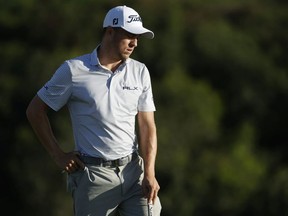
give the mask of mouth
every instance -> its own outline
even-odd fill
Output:
[[[132,53],[134,49],[128,48],[127,51],[128,53]]]

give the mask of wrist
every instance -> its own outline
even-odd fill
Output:
[[[144,169],[144,177],[149,178],[155,177],[155,170],[153,169]]]
[[[58,149],[54,149],[50,152],[50,156],[53,157],[51,158],[57,161],[58,160],[63,157],[64,153],[60,148],[56,148]]]

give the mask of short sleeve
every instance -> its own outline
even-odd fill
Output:
[[[69,99],[71,95],[72,90],[72,78],[70,68],[67,62],[64,62],[56,71],[52,77],[37,93],[38,96],[51,108],[56,111],[60,110],[67,102]]]
[[[152,89],[151,80],[149,72],[146,66],[143,69],[142,77],[142,81],[143,89],[142,93],[140,96],[138,103],[138,110],[143,112],[147,112],[154,111],[156,110],[153,98],[153,94]]]

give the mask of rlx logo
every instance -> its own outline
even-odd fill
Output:
[[[138,87],[137,87],[123,86],[123,90],[138,90]]]

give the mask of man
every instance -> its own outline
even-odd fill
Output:
[[[144,64],[130,58],[137,45],[138,37],[143,36],[151,39],[155,36],[153,32],[143,27],[139,14],[131,8],[124,6],[117,6],[108,12],[103,23],[104,32],[101,44],[91,53],[64,62],[50,79],[31,101],[27,109],[27,116],[37,136],[55,162],[60,168],[68,173],[68,189],[72,192],[74,203],[74,211],[76,216],[102,216],[106,215],[137,216],[145,216],[150,215],[152,210],[153,215],[160,215],[161,205],[157,195],[160,187],[155,177],[155,161],[157,149],[156,127],[154,121],[154,114],[155,108],[153,100],[150,76],[148,70]],[[75,151],[66,153],[61,148],[51,129],[47,112],[50,108],[57,111],[65,105],[68,106],[71,118],[75,143]],[[139,129],[139,149],[135,129],[136,115]],[[141,156],[138,155],[138,149]]]

